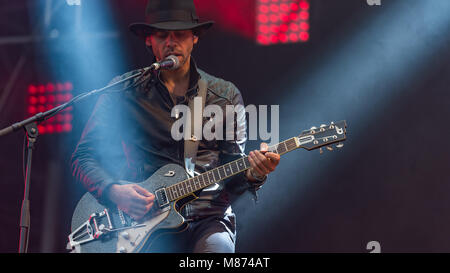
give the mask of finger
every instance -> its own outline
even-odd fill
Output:
[[[268,145],[267,143],[262,142],[260,145],[260,150],[263,152],[268,151],[269,146]]]
[[[147,207],[146,206],[142,206],[137,205],[130,207],[130,212],[135,215],[140,216],[141,216],[145,215],[148,211]]]
[[[270,161],[272,163],[276,166],[276,164],[277,166],[280,160],[280,155],[275,153],[269,152],[264,154]]]
[[[144,197],[140,195],[136,195],[134,200],[132,201],[136,204],[138,204],[145,207],[146,206],[154,202],[155,197],[154,196],[148,197]]]
[[[263,154],[258,151],[255,152],[256,160],[254,161],[257,161],[259,167],[264,170],[268,172],[264,173],[267,174],[272,171],[274,170],[274,168],[271,163],[269,159],[264,156]],[[260,166],[261,165],[263,166]]]
[[[148,191],[144,188],[138,185],[134,185],[134,187],[132,187],[136,190],[135,191],[142,195],[147,196],[145,197],[150,197],[154,195]]]
[[[264,169],[263,171],[255,160],[254,154],[253,156],[251,151],[250,154],[248,158],[249,158],[249,161],[252,167],[254,172],[255,172],[259,175],[263,175],[265,174]]]

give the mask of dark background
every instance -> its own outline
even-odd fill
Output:
[[[223,11],[224,1],[197,1],[200,17],[216,20],[217,24],[200,42],[194,53],[198,65],[205,71],[233,82],[241,91],[246,105],[280,105],[280,140],[291,137],[308,128],[332,121],[347,120],[348,138],[343,149],[322,155],[317,151],[298,150],[284,156],[279,166],[259,192],[259,202],[255,205],[250,195],[243,196],[234,206],[238,221],[237,252],[367,252],[367,242],[378,241],[383,252],[450,252],[450,212],[448,159],[450,130],[449,89],[450,77],[449,18],[444,19],[443,27],[429,24],[425,15],[412,7],[424,1],[397,0],[383,1],[381,6],[370,6],[363,0],[311,0],[310,39],[307,43],[266,46],[259,46],[254,42],[252,30],[254,26],[253,1],[228,1],[231,13],[236,12],[236,25],[228,20]],[[95,101],[91,100],[74,109],[73,131],[69,134],[40,136],[34,155],[31,191],[31,228],[29,252],[65,252],[72,211],[85,190],[71,179],[69,160]],[[44,43],[21,41],[0,44],[0,85],[3,93],[21,56],[26,56],[7,102],[0,110],[0,128],[25,118],[26,89],[29,83],[59,79],[73,81],[76,94],[104,86],[116,75],[148,65],[150,57],[142,42],[126,30],[128,24],[142,19],[145,1],[103,1],[105,5],[110,3],[118,37],[106,38],[105,48],[122,42],[126,61],[124,66],[109,74],[101,74],[93,80],[83,80],[83,73],[76,76],[65,71],[74,64],[63,60],[52,73],[48,72],[50,58],[40,50]],[[19,241],[19,220],[23,191],[22,161],[23,131],[0,138],[0,252],[17,252]],[[0,37],[27,37],[44,33],[32,29],[40,19],[32,12],[39,9],[38,1],[1,1]],[[428,33],[429,40],[407,39],[398,45],[399,35],[389,36],[390,23],[400,21],[395,27],[416,33],[418,38]],[[97,60],[87,74],[97,73],[115,57]],[[71,39],[58,42],[54,54],[68,54],[65,45],[71,44]],[[247,152],[259,147],[259,140],[248,141]],[[434,8],[449,9],[446,0],[433,1],[437,4]],[[385,21],[381,28],[371,27],[370,23],[379,19]],[[391,17],[390,9],[400,10],[399,19]],[[374,46],[380,58],[372,59]],[[374,71],[360,64],[377,66]],[[391,69],[401,74],[383,74]],[[374,75],[357,74],[366,70]],[[341,53],[349,54],[341,58],[334,56]],[[401,48],[393,54],[392,48]]]

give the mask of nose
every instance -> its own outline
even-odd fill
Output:
[[[165,40],[166,45],[169,46],[173,46],[176,41],[176,37],[173,31],[170,31],[167,36]]]

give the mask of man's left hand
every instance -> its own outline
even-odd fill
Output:
[[[263,177],[274,171],[279,163],[280,159],[280,155],[272,152],[268,152],[268,145],[265,143],[261,143],[260,147],[260,151],[258,150],[251,151],[248,156],[249,161],[252,167],[247,172],[247,177],[250,181],[254,182],[258,181],[253,176]]]

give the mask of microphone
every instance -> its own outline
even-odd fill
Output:
[[[178,68],[179,68],[180,64],[179,59],[174,55],[170,55],[163,60],[159,62],[154,63],[150,66],[150,70],[158,70],[163,69],[174,70]]]

